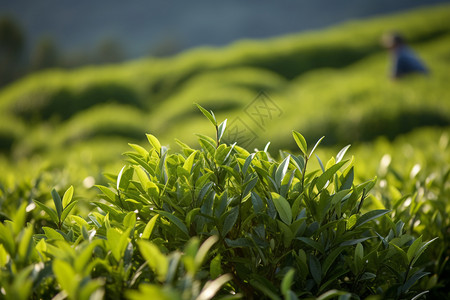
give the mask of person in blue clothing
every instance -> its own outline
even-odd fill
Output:
[[[383,42],[384,46],[390,50],[392,55],[392,63],[391,78],[396,79],[400,78],[408,74],[413,73],[417,73],[428,74],[429,72],[427,68],[423,62],[417,57],[411,48],[407,45],[405,40],[401,34],[397,33],[391,33],[383,37]]]

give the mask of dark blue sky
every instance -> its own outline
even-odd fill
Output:
[[[166,45],[171,45],[178,50],[204,45],[221,46],[242,38],[263,38],[312,29],[318,29],[348,20],[400,11],[435,3],[450,2],[439,0],[422,1],[418,0],[349,0],[345,1],[327,0],[308,1],[302,0],[228,0],[224,1],[202,0],[195,1],[177,0],[158,1],[154,0],[133,0],[129,1],[117,0],[0,0],[0,14],[8,14],[15,17],[27,33],[28,46],[33,45],[39,37],[45,35],[52,36],[61,48],[71,51],[79,51],[93,49],[102,39],[109,38],[118,40],[125,48],[127,57],[136,57],[149,54],[150,50]]]

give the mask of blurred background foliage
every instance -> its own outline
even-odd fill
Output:
[[[194,106],[194,102],[214,111],[220,121],[228,117],[229,124],[239,125],[246,135],[252,135],[252,142],[245,145],[248,149],[261,148],[270,140],[270,152],[295,149],[290,130],[300,131],[311,144],[325,134],[324,144],[332,151],[351,143],[355,155],[364,160],[367,170],[360,170],[361,177],[373,177],[382,155],[393,152],[400,162],[407,154],[406,145],[417,148],[430,160],[434,160],[432,148],[449,133],[450,117],[450,101],[448,91],[450,63],[450,5],[440,5],[382,17],[345,23],[328,29],[261,40],[243,40],[224,47],[200,47],[169,57],[149,57],[118,63],[124,50],[112,40],[105,40],[97,49],[102,65],[93,65],[71,69],[61,69],[58,50],[50,38],[42,40],[31,61],[31,70],[39,70],[3,86],[0,90],[0,176],[4,185],[14,188],[16,178],[41,178],[45,172],[55,172],[47,186],[66,186],[70,184],[87,188],[102,181],[102,171],[119,171],[124,162],[120,154],[127,149],[127,143],[141,142],[151,132],[167,145],[176,149],[175,137],[195,147],[196,133],[212,134],[207,122]],[[402,33],[432,71],[428,77],[413,75],[398,81],[388,79],[389,55],[380,43],[381,34],[394,29]],[[9,48],[1,47],[3,63],[13,64],[22,47],[19,29],[3,18],[0,32],[9,31]],[[269,104],[278,108],[276,115],[261,106],[256,120],[247,112],[258,107],[262,91]],[[449,161],[448,148],[444,148],[444,161]],[[11,79],[1,79],[6,82],[20,75],[10,73]]]

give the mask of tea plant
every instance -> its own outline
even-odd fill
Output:
[[[48,215],[49,223],[41,228],[34,228],[32,219],[25,227],[27,212],[25,203],[0,225],[0,241],[1,295],[8,299],[48,298],[93,299],[140,299],[144,297],[159,299],[209,299],[213,298],[328,299],[338,297],[342,299],[377,297],[381,299],[417,299],[428,291],[418,282],[429,274],[424,269],[427,263],[420,259],[428,246],[434,242],[433,237],[420,237],[402,231],[402,223],[396,220],[389,209],[367,209],[365,202],[377,179],[354,184],[354,159],[344,159],[348,146],[324,163],[314,154],[322,139],[310,148],[301,133],[292,132],[301,154],[282,152],[280,162],[273,158],[267,148],[251,153],[236,144],[227,144],[221,141],[228,121],[218,122],[214,114],[197,106],[215,128],[215,138],[198,134],[200,149],[195,149],[178,140],[180,152],[172,152],[153,135],[148,134],[149,149],[131,143],[132,151],[126,153],[127,163],[118,174],[105,176],[111,181],[109,186],[97,185],[102,195],[91,203],[96,207],[85,217],[74,214],[78,202],[73,199],[73,187],[68,188],[62,197],[53,189],[51,201],[34,201]],[[307,167],[312,159],[319,160],[320,170],[311,170]]]

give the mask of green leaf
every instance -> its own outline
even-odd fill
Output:
[[[24,261],[25,261],[30,258],[30,254],[32,250],[34,247],[34,243],[32,239],[33,233],[33,227],[30,223],[25,229],[20,240],[19,245],[18,251],[20,258]]]
[[[372,236],[368,237],[367,237],[355,239],[345,241],[340,244],[340,246],[349,246],[357,244],[365,241],[374,237]]]
[[[324,253],[324,245],[311,239],[312,238],[304,237],[297,237],[296,239],[301,241],[310,246],[314,249],[320,252],[320,253]]]
[[[189,237],[189,233],[187,228],[186,226],[179,218],[172,214],[168,212],[164,211],[156,210],[155,212],[165,217],[177,227],[183,232],[186,237]]]
[[[117,183],[116,188],[119,192],[120,188],[121,188],[125,190],[128,188],[131,178],[132,179],[134,172],[134,168],[129,168],[126,166],[124,166],[119,173],[119,174],[117,178]]]
[[[264,207],[262,200],[257,193],[253,192],[251,192],[251,199],[253,207],[253,209],[255,213],[259,213],[263,211]]]
[[[73,196],[73,190],[74,192],[73,186],[70,186],[66,191],[63,196],[62,202],[62,206],[64,210],[71,201]]]
[[[333,289],[334,290],[330,290],[324,293],[315,299],[318,300],[323,300],[334,299],[339,296],[350,295],[351,298],[351,294],[346,292]],[[350,299],[349,297],[348,299]]]
[[[318,161],[320,166],[323,173],[326,171],[324,166],[323,163],[319,157],[320,156],[315,155]]]
[[[146,136],[149,142],[154,149],[155,149],[159,156],[161,155],[161,145],[159,141],[154,135],[150,134],[146,134]]]
[[[311,274],[314,280],[318,286],[319,286],[322,279],[322,274],[320,261],[314,256],[312,254],[310,257],[309,255],[308,263]]]
[[[229,212],[228,211],[224,221],[222,231],[222,235],[224,238],[231,229],[232,229],[238,218],[239,212],[239,208],[238,206],[234,206]]]
[[[71,202],[67,207],[66,205],[62,213],[61,218],[61,222],[65,222],[64,221],[68,215],[75,206],[77,203],[77,201],[75,201]]]
[[[212,299],[224,284],[232,279],[232,276],[229,274],[225,274],[221,276],[212,281],[208,281],[204,286],[196,300],[207,300]]]
[[[52,189],[51,193],[55,206],[59,222],[61,220],[62,208],[62,201],[59,195],[55,189]]]
[[[408,261],[411,262],[414,257],[416,252],[422,244],[422,236],[421,236],[415,240],[408,249],[407,253]]]
[[[332,166],[326,170],[323,174],[319,176],[316,182],[317,189],[320,191],[323,189],[326,184],[332,177],[347,161],[342,161]]]
[[[249,165],[250,167],[251,162],[253,159],[255,155],[254,153],[253,153],[249,155],[246,159],[242,168],[242,173],[245,177],[245,175],[247,172]]]
[[[276,193],[272,192],[271,194],[272,196],[273,202],[278,213],[280,217],[280,218],[285,224],[290,225],[292,221],[292,211],[289,203],[285,198],[280,195]]]
[[[358,243],[355,249],[355,256],[357,259],[361,259],[362,260],[364,255],[364,251],[363,247],[361,243]]]
[[[281,184],[281,183],[286,174],[287,170],[289,166],[290,159],[290,155],[288,155],[282,162],[278,167],[275,174],[275,181],[280,188]]]
[[[91,270],[88,266],[91,259],[92,259],[94,250],[97,246],[101,246],[103,243],[103,241],[99,239],[92,241],[79,252],[74,262],[74,270],[78,273],[83,273],[86,275],[90,274]]]
[[[219,143],[225,131],[227,123],[227,119],[226,119],[218,126],[217,133],[217,139]]]
[[[345,247],[340,246],[327,255],[323,264],[322,265],[322,274],[325,276],[327,273],[329,269],[336,259],[341,253],[345,248]]]
[[[47,213],[55,224],[58,224],[59,221],[58,218],[56,211],[51,208],[50,208],[44,204],[36,200],[33,201],[43,210]]]
[[[425,290],[427,291],[424,291],[416,295],[412,298],[410,299],[413,300],[417,300],[421,299],[422,296],[430,292],[428,291],[430,290]]]
[[[134,228],[134,227],[136,223],[136,213],[134,212],[130,212],[124,217],[123,224],[125,227],[126,228]]]
[[[340,162],[351,145],[349,145],[345,146],[343,149],[342,148],[339,152],[336,157],[336,163]]]
[[[134,149],[141,157],[146,158],[148,155],[148,151],[144,148],[141,146],[136,144],[128,143],[128,145]]]
[[[222,263],[222,256],[219,254],[218,254],[211,260],[210,267],[210,276],[213,280],[214,279],[218,277],[222,274],[223,274]]]
[[[259,276],[253,276],[257,278],[253,278],[248,281],[253,287],[262,292],[269,298],[273,300],[281,300],[281,299],[278,295],[278,290],[276,293],[276,290],[270,282],[264,278],[260,278]]]
[[[299,133],[295,131],[293,131],[293,135],[294,139],[298,146],[300,150],[301,150],[305,157],[307,156],[307,144],[305,138]]]
[[[177,300],[182,299],[180,294],[174,289],[172,289],[167,286],[162,287],[158,285],[154,284],[148,284],[144,283],[139,285],[139,290],[134,290],[128,289],[126,292],[127,299],[134,300],[150,299],[167,300]]]
[[[326,136],[322,136],[316,143],[310,153],[308,157],[308,158],[312,158],[311,157],[315,150],[321,142],[325,137]]]
[[[117,229],[115,228],[111,228],[107,230],[107,241],[110,247],[112,253],[117,262],[121,262],[120,261],[123,257],[128,243],[130,239],[128,237],[130,232],[132,228],[129,228],[123,232],[121,232]]]
[[[194,104],[198,107],[198,108],[209,120],[214,126],[217,126],[217,122],[215,116],[211,113],[209,112],[197,103]]]
[[[143,257],[145,258],[153,272],[155,272],[159,281],[163,282],[165,278],[168,271],[169,263],[167,257],[162,254],[157,246],[150,242],[142,240],[138,240],[137,242],[140,251]]]
[[[77,299],[84,299],[95,300],[104,299],[104,292],[102,288],[103,284],[104,286],[104,282],[102,279],[96,278],[98,279],[91,279],[87,282],[83,284],[78,292],[79,294],[79,298]]]
[[[284,276],[281,283],[281,291],[283,295],[287,295],[290,288],[292,284],[294,278],[295,270],[294,268],[291,268]]]
[[[356,268],[357,275],[358,274],[362,271],[364,266],[363,264],[364,249],[361,243],[357,243],[357,245],[355,249],[354,259],[354,263]]]
[[[120,184],[122,176],[123,173],[125,168],[127,167],[125,166],[123,166],[119,173],[117,177],[116,188],[119,192]]]
[[[202,137],[199,137],[199,142],[202,148],[208,153],[212,156],[214,156],[215,152],[215,145],[211,144],[210,141]]]
[[[247,194],[251,192],[255,186],[258,181],[258,176],[255,174],[253,177],[248,180],[244,185],[245,187],[242,196],[243,197],[247,196]]]
[[[189,156],[185,161],[183,165],[183,169],[190,173],[194,162],[195,161],[195,157],[198,151],[197,150],[193,152],[189,155]]]
[[[4,247],[4,243],[2,239],[0,238],[1,243],[0,244],[0,268],[4,268],[8,261],[8,253]]]
[[[379,210],[375,210],[368,212],[360,217],[361,218],[358,218],[353,228],[357,228],[370,221],[388,213],[391,210],[383,209],[377,209]]]
[[[210,249],[219,239],[217,236],[212,236],[205,240],[198,250],[195,256],[195,265],[198,270],[203,263],[204,262],[208,252]]]
[[[42,228],[45,233],[45,234],[49,241],[50,240],[65,240],[63,235],[54,229],[49,227],[44,227],[46,226],[42,227]]]
[[[402,285],[401,290],[405,293],[406,292],[417,282],[423,277],[431,273],[427,272],[423,272],[419,271],[415,273]]]
[[[159,216],[160,215],[156,215],[152,217],[145,227],[141,237],[143,239],[149,239],[150,237],[157,220]]]
[[[74,270],[70,264],[64,261],[56,258],[53,262],[53,272],[58,282],[61,287],[67,294],[71,299],[77,299],[77,291],[79,283],[79,279]]]
[[[437,237],[425,243],[421,244],[420,248],[415,252],[414,258],[411,263],[410,265],[413,266],[420,256],[426,249],[429,245],[437,239],[439,238]]]
[[[294,233],[292,231],[290,227],[283,222],[279,220],[277,220],[278,226],[282,234],[284,247],[287,248],[289,248],[291,244],[294,237]]]
[[[107,199],[104,200],[106,200],[112,204],[115,204],[116,200],[115,199],[116,195],[112,190],[105,186],[97,185],[95,186],[105,195]]]
[[[25,225],[26,217],[26,211],[27,203],[24,201],[12,216],[13,224],[12,222],[14,235],[18,235],[21,232]],[[1,206],[0,209],[1,211]]]

